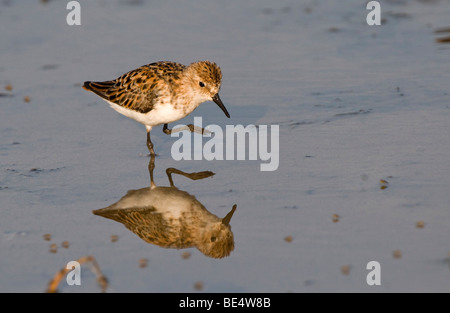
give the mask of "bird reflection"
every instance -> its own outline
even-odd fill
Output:
[[[192,195],[175,187],[172,178],[172,174],[178,174],[194,180],[202,179],[213,176],[213,172],[208,171],[188,173],[170,167],[166,171],[171,187],[157,187],[153,180],[154,156],[150,157],[149,168],[151,186],[135,190],[130,190],[116,203],[108,207],[93,211],[94,214],[120,222],[126,227],[146,242],[166,248],[175,248],[180,249],[184,248],[195,247],[208,257],[221,258],[228,256],[234,248],[234,238],[231,230],[230,221],[236,209],[236,204],[231,210],[224,218],[220,218],[210,212]]]

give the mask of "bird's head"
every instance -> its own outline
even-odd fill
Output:
[[[221,84],[222,75],[220,67],[216,63],[208,61],[199,61],[191,64],[186,68],[185,73],[189,80],[191,89],[194,94],[194,96],[199,102],[210,101],[214,101],[222,110],[229,119],[230,116],[219,96],[219,92]]]

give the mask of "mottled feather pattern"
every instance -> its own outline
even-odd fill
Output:
[[[218,94],[220,89],[222,74],[218,65],[209,61],[199,61],[186,66],[177,62],[161,61],[142,66],[125,74],[113,80],[99,82],[85,81],[83,88],[96,94],[109,103],[114,110],[145,125],[147,132],[147,146],[151,154],[155,154],[149,133],[153,126],[164,124],[167,129],[167,124],[183,118],[192,112],[202,103],[206,101],[212,101],[216,103],[229,119],[230,116]]]
[[[220,85],[222,77],[222,74],[220,69],[216,64],[212,62],[206,61],[207,62],[200,63],[201,69],[200,73],[202,73],[201,78],[202,78],[206,81],[212,80],[216,85]]]
[[[147,187],[137,190],[131,190],[118,202],[106,208],[92,211],[94,214],[111,219],[122,224],[131,231],[148,243],[157,245],[161,247],[178,249],[195,247],[208,256],[215,258],[222,258],[229,255],[234,249],[234,238],[229,225],[225,226],[222,219],[211,213],[193,196],[174,187],[157,187],[153,190]],[[180,212],[179,217],[172,209],[152,206],[151,202],[173,206],[175,202],[179,207],[175,210]],[[215,241],[211,243],[211,237],[216,237]]]
[[[83,88],[95,93],[104,99],[128,109],[134,110],[141,113],[146,113],[152,110],[155,102],[160,94],[163,88],[169,88],[168,92],[173,95],[175,94],[174,90],[179,84],[180,77],[187,66],[176,62],[166,61],[161,61],[145,65],[122,75],[114,80],[99,82],[94,82],[88,81],[84,83]],[[205,81],[212,81],[219,86],[222,78],[221,70],[215,63],[207,61],[197,63],[200,74],[200,78]],[[163,85],[158,82],[166,82]]]
[[[129,229],[140,237],[140,238],[149,243],[170,248],[175,248],[179,246],[177,241],[179,237],[179,230],[170,225],[163,217],[161,213],[155,212],[155,209],[145,209],[136,211],[126,212],[119,210],[117,211],[119,219],[118,221],[124,224]]]
[[[184,65],[172,62],[157,62],[151,64],[142,66],[121,76],[114,80],[101,82],[91,82],[89,81],[84,83],[84,88],[88,90],[92,91],[104,99],[117,104],[125,108],[137,111],[141,113],[147,113],[153,108],[154,102],[161,91],[157,81],[163,80],[171,85],[178,79],[180,74],[185,69]]]

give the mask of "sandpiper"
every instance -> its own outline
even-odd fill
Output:
[[[103,209],[93,210],[94,214],[122,223],[126,227],[146,242],[166,248],[174,248],[179,249],[195,247],[205,255],[214,258],[222,258],[228,256],[234,249],[234,238],[230,223],[232,217],[236,209],[236,203],[223,219],[210,212],[192,195],[175,187],[171,174],[179,174],[193,180],[203,179],[214,175],[214,173],[207,171],[191,173],[186,173],[174,168],[168,168],[166,172],[170,182],[170,187],[158,186],[154,183],[153,177],[154,161],[155,156],[151,156],[149,167],[151,182],[150,188],[146,187],[136,190],[129,190],[126,195],[117,202]]]
[[[214,101],[223,111],[229,119],[230,116],[219,96],[222,75],[220,67],[215,63],[208,61],[199,61],[186,66],[179,63],[167,61],[161,61],[139,67],[113,80],[100,82],[94,82],[88,81],[84,82],[83,88],[96,94],[109,103],[114,110],[145,125],[147,132],[147,146],[151,155],[155,155],[150,136],[150,132],[153,126],[164,124],[163,132],[170,135],[173,131],[168,128],[168,124],[185,117],[205,101]],[[195,129],[193,125],[188,125],[191,131]]]

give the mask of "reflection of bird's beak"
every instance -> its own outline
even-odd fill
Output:
[[[235,205],[237,204],[233,205],[232,209],[222,220],[222,224],[226,225],[227,226],[228,226],[233,215],[236,209],[237,205]]]
[[[212,97],[212,99],[222,110],[229,119],[230,117],[230,116],[224,105],[221,100],[218,93],[216,95]]]

